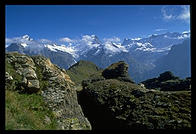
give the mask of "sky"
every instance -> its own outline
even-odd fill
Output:
[[[59,41],[60,39],[67,38],[77,39],[84,35],[89,35],[93,34],[97,36],[103,40],[109,38],[117,38],[120,40],[127,38],[145,37],[151,34],[156,34],[170,32],[181,32],[190,30],[190,5],[7,5],[6,8],[5,22],[6,26],[6,38],[10,38],[22,36],[26,34],[30,36],[34,39],[45,39],[55,41]]]

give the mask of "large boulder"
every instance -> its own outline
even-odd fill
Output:
[[[111,65],[104,70],[103,69],[102,75],[104,78],[109,79],[118,79],[122,81],[130,82],[134,83],[133,82],[130,78],[128,74],[128,64],[123,61],[119,61],[119,62],[111,64]]]
[[[103,71],[102,74],[105,78],[112,78],[123,77],[127,77],[128,75],[128,63],[127,65],[124,61],[120,61],[120,62],[112,64]]]

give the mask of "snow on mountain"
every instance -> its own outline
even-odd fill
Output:
[[[162,34],[158,35],[154,34],[144,38],[125,38],[121,44],[119,37],[111,38],[105,38],[101,42],[96,35],[84,35],[79,39],[71,39],[67,37],[61,39],[60,43],[64,42],[64,44],[57,44],[54,42],[47,39],[33,40],[29,35],[25,35],[20,37],[10,38],[6,38],[6,51],[18,51],[18,52],[30,55],[35,55],[40,54],[51,59],[52,62],[58,65],[63,68],[68,68],[79,60],[82,59],[91,61],[103,68],[111,64],[120,60],[126,61],[133,69],[131,73],[135,79],[140,80],[143,72],[150,70],[155,67],[155,61],[162,56],[166,55],[170,50],[172,46],[182,43],[185,39],[190,38],[190,31],[185,31],[181,33],[173,32],[174,33],[169,32]]]
[[[106,42],[105,44],[104,42],[104,48],[106,53],[109,54],[114,54],[122,52],[128,52],[124,46],[121,46],[121,44],[118,44],[110,42]]]
[[[76,53],[76,49],[75,51],[74,48],[70,47],[66,47],[65,45],[59,45],[55,44],[49,45],[51,44],[45,44],[44,47],[46,47],[50,50],[55,52],[59,51],[66,52],[70,54],[75,58],[79,57],[78,56]]]
[[[77,55],[86,55],[84,54],[88,53],[88,51],[100,48],[101,44],[102,44],[100,40],[99,40],[97,36],[93,35],[85,35],[81,37],[82,38],[78,40],[73,43],[71,43],[73,44],[68,46],[73,49]]]
[[[38,51],[38,48],[42,49],[45,47],[52,51],[57,52],[57,51],[66,52],[70,54],[75,58],[77,58],[81,55],[85,55],[86,54],[90,51],[94,51],[95,52],[93,55],[99,54],[100,52],[105,51],[103,52],[110,55],[114,55],[121,52],[131,52],[135,51],[142,52],[162,52],[170,50],[171,46],[177,44],[182,43],[183,39],[190,38],[190,31],[185,31],[181,33],[173,32],[174,33],[168,32],[167,33],[158,35],[156,34],[150,35],[149,37],[143,38],[133,38],[129,39],[125,38],[123,42],[124,43],[117,42],[113,42],[114,40],[119,41],[120,41],[120,39],[116,37],[115,39],[105,39],[104,37],[104,42],[101,42],[97,36],[95,35],[83,35],[80,40],[75,40],[70,43],[70,41],[73,39],[67,38],[62,38],[67,41],[69,39],[69,45],[58,45],[53,43],[46,39],[45,39],[43,43],[43,40],[33,40],[29,35],[25,35],[21,37],[17,37],[12,39],[6,39],[6,47],[7,47],[12,43],[18,43],[23,47],[26,49],[34,49]]]
[[[29,35],[25,35],[21,37],[23,38],[21,39],[28,41],[32,41],[34,39],[30,38],[30,36]]]
[[[190,31],[185,31],[181,33],[173,32],[168,32],[164,34],[159,34],[161,35],[155,34],[148,36],[150,37],[143,38],[139,38],[127,39],[127,38],[123,41],[122,45],[126,47],[130,51],[137,51],[137,50],[153,52],[160,52],[165,51],[170,49],[172,45],[178,44],[183,42],[184,40],[185,39],[190,38]]]
[[[79,40],[73,44],[75,51],[78,55],[86,56],[87,53],[91,51],[95,51],[96,52],[92,55],[98,55],[99,53],[105,51],[103,52],[109,55],[113,55],[120,52],[128,52],[124,46],[122,46],[119,42],[118,44],[114,42],[111,42],[115,40],[110,39],[106,40],[105,38],[104,41],[105,42],[101,42],[97,36],[95,35],[84,35],[81,40]]]
[[[26,43],[21,43],[21,44],[24,48],[28,46]]]

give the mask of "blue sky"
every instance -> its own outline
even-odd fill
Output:
[[[89,34],[93,34],[97,35],[100,39],[107,38],[117,37],[122,40],[126,38],[145,37],[150,34],[155,34],[169,32],[181,32],[185,31],[190,30],[190,6],[186,5],[120,5],[6,5],[6,38],[10,38],[17,37],[27,34],[36,39],[46,39],[56,41],[60,39],[65,37],[74,38],[78,38],[83,35]]]

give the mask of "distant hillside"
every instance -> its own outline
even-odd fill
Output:
[[[69,75],[72,81],[76,83],[74,84],[78,84],[77,85],[81,83],[83,79],[84,80],[87,79],[87,78],[93,74],[94,74],[101,70],[99,67],[98,67],[93,63],[89,61],[79,60],[81,61],[79,61],[75,64],[71,66],[68,70],[66,70],[68,75]]]

